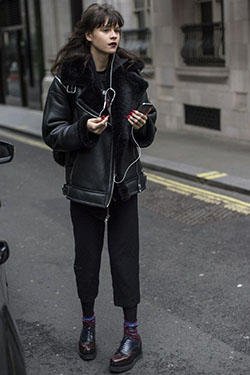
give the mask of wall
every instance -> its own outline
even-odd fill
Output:
[[[42,103],[44,104],[46,99],[48,88],[51,83],[52,79],[52,75],[50,73],[51,66],[54,60],[59,49],[66,43],[68,35],[71,31],[72,27],[71,23],[70,8],[70,0],[43,0],[41,3],[41,11],[42,33],[43,37],[44,59],[45,75],[43,79],[42,86]]]
[[[249,120],[250,112],[249,83],[249,54],[250,50],[249,27],[249,0],[224,0],[225,18],[226,67],[191,67],[185,65],[180,53],[183,42],[183,36],[180,25],[194,23],[197,17],[196,0],[153,0],[153,7],[152,22],[154,53],[155,77],[153,83],[156,103],[159,113],[158,125],[162,130],[173,129],[182,129],[199,132],[221,135],[250,140],[250,124]],[[221,132],[184,124],[184,104],[221,108]]]

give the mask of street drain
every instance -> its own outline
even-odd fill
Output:
[[[224,203],[219,201],[211,203],[210,199],[200,199],[189,194],[178,193],[177,191],[172,191],[161,186],[151,185],[153,186],[148,186],[147,190],[141,199],[142,206],[160,214],[189,225],[206,224],[221,221],[227,219],[233,219],[247,216],[243,213],[231,208],[233,207],[227,208]]]

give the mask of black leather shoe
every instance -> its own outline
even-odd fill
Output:
[[[141,357],[142,355],[142,344],[140,336],[138,335],[139,336],[137,340],[134,340],[128,336],[124,336],[122,340],[118,349],[110,361],[110,371],[112,372],[119,373],[124,372],[130,370]]]
[[[93,360],[96,356],[96,352],[95,333],[95,329],[94,325],[84,324],[81,333],[79,343],[79,353],[80,357],[84,360]]]

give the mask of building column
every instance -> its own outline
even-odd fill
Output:
[[[238,138],[250,138],[250,132],[249,122],[250,112],[250,101],[249,90],[250,70],[249,61],[250,42],[249,29],[250,8],[249,0],[230,0],[224,2],[225,6],[226,54],[226,59],[227,63],[230,67],[230,90],[232,94],[232,112],[229,114],[224,111],[222,115],[224,119],[225,127],[224,134],[231,136],[235,136]]]
[[[71,19],[71,15],[70,0],[43,0],[41,3],[41,21],[43,40],[44,58],[44,62],[45,74],[42,83],[42,101],[43,107],[47,96],[47,92],[50,85],[53,79],[53,77],[50,71],[53,62],[54,62],[56,55],[59,50],[67,41],[68,36],[72,29]]]
[[[178,127],[177,121],[177,117],[173,115],[173,111],[174,89],[176,80],[175,75],[175,24],[173,6],[173,0],[156,0],[152,2],[152,22],[153,56],[153,65],[155,68],[155,99],[158,110],[158,116],[159,120],[158,123],[162,129]]]

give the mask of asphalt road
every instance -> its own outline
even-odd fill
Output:
[[[250,363],[250,274],[249,269],[250,259],[249,242],[250,207],[247,197],[217,190],[148,171],[150,179],[147,190],[140,196],[141,264],[141,279],[142,301],[139,308],[140,333],[142,337],[144,356],[128,374],[151,375],[163,374],[178,375],[249,375]],[[53,163],[50,152],[37,145],[26,144],[22,142],[12,141],[16,147],[16,156],[11,164],[1,165],[0,191],[2,200],[0,238],[9,241],[11,256],[7,265],[10,300],[20,330],[29,375],[62,375],[76,374],[95,375],[108,374],[109,359],[122,338],[122,310],[113,306],[112,290],[107,247],[103,250],[100,292],[96,305],[98,354],[96,360],[84,363],[77,355],[77,343],[81,327],[81,311],[76,292],[73,270],[73,240],[69,212],[69,203],[61,194],[64,173],[62,168]]]

